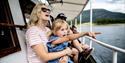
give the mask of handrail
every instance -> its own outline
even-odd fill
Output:
[[[113,62],[111,63],[117,63],[117,55],[118,53],[116,52],[120,52],[125,53],[125,49],[119,48],[115,46],[110,45],[100,41],[87,36],[84,37],[87,38],[97,43],[98,44],[103,46],[107,48],[112,50],[113,52]]]
[[[95,42],[107,48],[117,51],[124,53],[125,53],[125,50],[117,47],[115,46],[110,45],[100,41],[87,36],[84,36],[89,39],[90,39]]]

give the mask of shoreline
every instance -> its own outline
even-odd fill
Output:
[[[104,24],[98,25],[93,23],[92,26],[116,26],[121,25],[125,26],[125,23],[121,23],[113,24]],[[83,26],[90,26],[90,23],[82,23],[81,25]],[[81,26],[80,25],[79,23],[77,26]]]

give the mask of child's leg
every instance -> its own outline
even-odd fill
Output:
[[[87,60],[91,54],[94,48],[90,48],[87,44],[83,44],[82,46],[83,50],[83,52],[82,52],[84,56],[85,59]]]
[[[74,63],[78,63],[78,56],[79,52],[76,48],[72,48],[72,51]]]
[[[83,50],[83,51],[87,49],[90,49],[89,45],[85,44],[81,44],[81,46]]]

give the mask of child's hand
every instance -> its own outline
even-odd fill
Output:
[[[96,34],[102,34],[99,32],[86,32],[85,35],[89,36],[95,39],[96,39]]]
[[[95,38],[95,34],[92,32],[87,32],[84,34],[93,38]]]

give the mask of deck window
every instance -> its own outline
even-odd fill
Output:
[[[12,17],[10,9],[8,2],[8,0],[1,0],[0,3],[0,57],[6,56],[7,55],[21,50],[19,43],[19,41],[17,35],[16,30]]]

